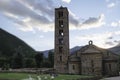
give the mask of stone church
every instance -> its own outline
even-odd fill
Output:
[[[74,53],[72,54],[70,54],[69,49],[69,13],[66,7],[55,8],[55,46],[54,63],[54,70],[55,68],[56,72],[61,73],[78,74],[89,75],[117,75],[118,73],[118,55],[111,52],[106,49],[103,49],[98,47],[93,44],[93,41],[89,41],[88,44],[89,45],[84,46]]]

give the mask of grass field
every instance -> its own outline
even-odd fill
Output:
[[[37,76],[38,76],[42,79],[40,80],[69,80],[81,78],[89,78],[94,76],[90,76],[78,75],[59,75],[53,79],[51,79],[51,76],[47,74],[45,75],[29,74],[27,73],[0,73],[0,80],[6,80],[4,79],[10,80],[8,79],[13,80],[31,80],[30,77],[30,75],[33,79],[34,77],[34,80],[38,80]]]

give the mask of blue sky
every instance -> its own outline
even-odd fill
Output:
[[[68,8],[69,12],[69,19],[70,37],[70,48],[71,48],[75,46],[80,46],[87,45],[89,40],[93,40],[93,44],[103,48],[109,48],[118,45],[120,42],[120,9],[120,0],[0,0],[0,28],[1,28],[13,34],[21,39],[35,49],[35,50],[40,51],[46,50],[55,48],[54,47],[54,8],[57,8],[61,6],[61,5]]]

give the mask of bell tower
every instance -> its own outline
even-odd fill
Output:
[[[66,7],[62,7],[62,6],[59,8],[55,8],[55,47],[54,62],[54,67],[58,73],[67,73],[68,66],[67,65],[68,58],[69,54],[69,18],[68,14],[69,15],[68,11]]]

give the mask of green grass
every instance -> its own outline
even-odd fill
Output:
[[[60,75],[53,80],[64,80],[62,79],[66,80],[70,80],[82,78],[89,78],[94,76],[90,76],[78,75]]]
[[[29,75],[32,75],[30,76],[36,80],[38,80],[37,77],[38,75],[37,74],[33,74],[23,73],[0,73],[0,80],[5,79],[16,80],[20,80],[29,78]],[[58,75],[58,76],[53,79],[56,80],[69,80],[81,78],[89,78],[94,76],[90,76],[78,75]],[[47,75],[40,75],[39,74],[40,78],[41,78],[43,79],[41,80],[45,80],[44,78],[46,77],[44,76],[47,76],[47,79],[46,80],[50,80],[51,80],[51,79],[50,75],[46,74]]]
[[[20,80],[26,78],[28,78],[28,74],[24,73],[0,73],[0,79],[9,79],[13,80],[11,79]]]

